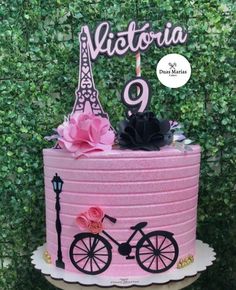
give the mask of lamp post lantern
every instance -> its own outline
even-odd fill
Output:
[[[53,188],[53,189],[56,194],[56,203],[55,207],[56,211],[56,226],[58,241],[58,249],[57,254],[56,267],[64,269],[65,267],[63,260],[61,248],[61,232],[62,230],[60,218],[60,194],[62,191],[63,181],[57,173],[56,173],[52,180]]]

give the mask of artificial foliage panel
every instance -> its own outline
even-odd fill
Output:
[[[188,136],[201,145],[202,149],[201,182],[199,196],[198,223],[198,238],[210,244],[217,251],[217,259],[213,266],[206,271],[196,283],[188,288],[194,290],[236,289],[236,245],[236,194],[235,190],[236,176],[236,149],[235,145],[236,129],[236,98],[234,92],[234,73],[233,69],[235,37],[233,26],[233,1],[203,0],[196,1],[176,0],[133,0],[129,1],[105,0],[58,0],[50,1],[28,0],[2,0],[0,8],[1,27],[0,70],[0,185],[0,290],[43,290],[56,289],[47,283],[44,277],[34,269],[30,262],[31,252],[45,241],[43,168],[42,161],[42,148],[53,146],[44,140],[44,136],[51,135],[52,129],[62,122],[64,115],[69,113],[74,103],[78,77],[78,63],[79,57],[78,34],[82,25],[86,23],[93,29],[100,22],[104,20],[110,21],[114,30],[124,29],[130,20],[135,19],[141,23],[147,21],[153,24],[154,29],[160,28],[169,20],[187,27],[190,35],[186,45],[159,49],[153,47],[146,53],[141,55],[142,74],[149,82],[152,88],[151,108],[159,116],[177,120],[183,124]],[[93,67],[94,78],[104,111],[109,113],[113,126],[123,118],[124,110],[120,100],[120,96],[124,83],[135,76],[135,56],[129,53],[122,58],[114,57],[110,59],[99,56]],[[158,60],[167,53],[181,53],[190,61],[192,68],[192,77],[186,85],[178,89],[170,89],[163,86],[157,79],[155,70]]]

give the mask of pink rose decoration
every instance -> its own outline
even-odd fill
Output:
[[[70,152],[74,153],[76,157],[78,157],[89,152],[91,152],[99,150],[103,151],[107,151],[111,150],[114,142],[115,136],[114,132],[110,128],[111,126],[109,120],[93,114],[84,113],[80,113],[76,112],[67,120],[62,124],[58,126],[57,131],[59,136],[58,141],[60,146]]]
[[[103,230],[103,226],[101,221],[91,221],[88,228],[90,232],[94,234],[98,234]]]
[[[90,221],[87,217],[86,213],[84,213],[80,214],[76,219],[76,222],[78,226],[79,226],[81,230],[86,230],[88,229],[90,225]]]
[[[97,222],[101,221],[104,216],[104,214],[101,208],[97,207],[90,207],[88,211],[87,212],[87,216],[90,221],[97,221]]]
[[[80,228],[81,230],[85,230],[89,231],[94,234],[99,234],[103,229],[102,218],[103,220],[104,215],[103,211],[101,208],[97,207],[90,207],[88,210],[88,211],[81,213],[76,219],[76,223]]]

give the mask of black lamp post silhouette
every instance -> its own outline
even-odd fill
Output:
[[[52,180],[53,188],[53,189],[56,194],[56,203],[55,207],[57,216],[56,217],[56,227],[58,239],[58,249],[57,254],[56,267],[64,269],[65,267],[65,265],[62,259],[61,242],[61,230],[62,230],[60,218],[60,193],[62,192],[63,180],[59,177],[57,173],[56,173]]]

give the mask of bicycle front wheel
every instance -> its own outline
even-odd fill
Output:
[[[153,273],[161,273],[166,271],[170,269],[176,262],[178,257],[179,251],[178,245],[176,241],[173,237],[172,233],[164,231],[155,231],[146,235],[138,242],[136,250],[136,258],[139,265],[142,269],[148,272]]]
[[[111,262],[112,257],[111,246],[110,244],[104,237],[90,233],[82,233],[77,235],[71,245],[70,250],[70,257],[71,261],[75,268],[82,272],[86,274],[92,275],[96,275],[101,273],[105,271],[109,266]]]

